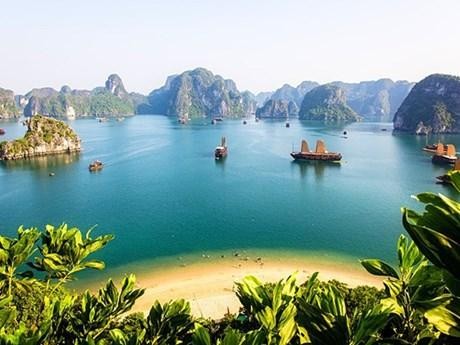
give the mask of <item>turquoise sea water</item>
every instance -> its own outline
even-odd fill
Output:
[[[247,126],[239,120],[227,120],[214,126],[205,120],[197,120],[183,126],[164,116],[138,116],[121,122],[98,123],[94,120],[77,120],[69,123],[82,137],[84,152],[78,156],[47,157],[28,161],[0,163],[0,233],[13,235],[19,225],[36,226],[65,222],[85,229],[97,224],[96,233],[113,233],[117,238],[97,256],[105,260],[109,269],[161,258],[176,258],[183,255],[248,250],[254,248],[287,252],[320,252],[351,258],[378,257],[393,261],[395,253],[395,241],[402,231],[400,209],[403,205],[418,207],[409,196],[424,191],[450,193],[449,188],[434,184],[434,177],[445,172],[446,168],[432,165],[429,155],[420,151],[423,146],[439,139],[404,135],[392,135],[391,124],[359,123],[343,126],[331,126],[291,120],[291,128],[285,128],[284,122],[248,120]],[[340,151],[344,157],[341,164],[294,163],[289,155],[292,148],[298,149],[302,138],[308,139],[311,148],[317,139],[324,139],[330,151]],[[227,137],[230,155],[223,161],[214,161],[213,151],[223,134]],[[20,123],[7,122],[0,125],[8,131],[5,140],[23,135],[25,129]],[[93,159],[101,159],[107,165],[100,173],[89,173],[87,167]],[[460,146],[460,136],[448,136],[442,139]],[[348,131],[348,139],[341,137],[344,130]]]

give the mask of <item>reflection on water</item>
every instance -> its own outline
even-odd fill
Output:
[[[214,159],[216,167],[220,168],[223,171],[225,171],[225,166],[226,158],[228,157],[224,157],[219,159]]]
[[[70,154],[64,154],[36,157],[29,159],[14,160],[10,160],[2,161],[1,167],[10,170],[49,170],[73,163],[79,160],[79,153],[72,153]]]
[[[292,163],[292,167],[297,166],[299,170],[301,178],[305,178],[307,176],[308,170],[312,171],[313,169],[315,176],[315,178],[319,180],[323,178],[326,169],[336,169],[341,167],[341,162],[321,161],[311,161],[293,160]]]

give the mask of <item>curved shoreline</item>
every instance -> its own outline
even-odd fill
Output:
[[[154,262],[137,265],[135,270],[133,265],[117,269],[118,273],[113,275],[114,279],[118,281],[120,277],[129,272],[136,273],[138,286],[145,289],[145,294],[137,301],[132,312],[148,312],[154,301],[158,300],[162,303],[175,299],[183,298],[190,302],[194,316],[217,319],[222,318],[226,312],[236,313],[240,306],[239,302],[233,290],[234,282],[239,280],[248,275],[253,275],[264,282],[275,282],[297,272],[298,282],[302,282],[315,272],[319,272],[320,279],[325,280],[335,279],[345,283],[352,287],[360,285],[366,285],[382,287],[382,279],[371,275],[361,268],[357,262],[337,257],[326,259],[320,256],[295,256],[291,255],[277,256],[266,256],[262,258],[242,256],[232,256],[228,257],[216,256],[211,257],[205,255],[200,259],[187,264],[179,262],[187,261],[182,258],[175,265],[169,264],[158,265]],[[81,287],[93,289],[100,286],[100,280],[90,282],[80,281]]]

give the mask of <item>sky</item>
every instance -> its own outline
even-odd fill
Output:
[[[11,89],[20,95],[35,87],[53,87],[58,89],[63,85],[69,85],[73,88],[90,89],[103,84],[110,73],[120,74],[128,91],[137,91],[145,94],[163,85],[167,76],[198,67],[205,67],[214,73],[234,80],[240,90],[256,92],[273,90],[287,83],[295,86],[305,79],[323,83],[339,80],[353,82],[387,77],[396,80],[418,81],[432,73],[444,73],[460,75],[460,0],[244,0],[167,0],[163,1],[145,0],[120,1],[116,0],[24,0],[20,1],[2,0],[0,16],[0,87]]]

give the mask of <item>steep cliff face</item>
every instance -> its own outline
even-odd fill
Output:
[[[64,118],[68,118],[94,116],[121,116],[132,115],[136,113],[136,107],[145,102],[146,98],[137,94],[128,94],[120,77],[115,74],[110,75],[105,83],[105,87],[98,87],[92,90],[73,90],[68,86],[63,86],[60,91],[49,88],[34,89],[25,95],[27,102],[24,109],[24,116],[33,116],[39,114],[53,117]]]
[[[15,98],[13,91],[1,88],[0,89],[0,119],[5,119],[19,117],[20,113],[19,109],[16,105]]]
[[[301,83],[296,87],[294,87],[288,84],[284,84],[281,88],[277,89],[269,99],[276,100],[280,100],[290,102],[294,102],[298,106],[300,106],[304,97],[306,93],[320,85],[316,82],[310,81],[305,81]]]
[[[296,116],[298,115],[299,108],[297,106],[293,101],[278,100],[274,100],[270,99],[262,107],[257,109],[256,116],[260,118],[286,118]]]
[[[270,99],[274,92],[268,91],[270,92],[260,92],[255,95],[255,99],[257,107],[261,107]]]
[[[367,121],[371,121],[388,122],[392,121],[394,115],[404,99],[409,93],[414,84],[406,81],[397,81],[395,82],[390,79],[382,79],[374,81],[365,81],[357,83],[352,83],[334,82],[330,84],[340,87],[344,90],[347,102],[350,107]]]
[[[0,143],[0,160],[10,160],[30,158],[45,155],[66,153],[79,152],[81,149],[81,143],[80,139],[74,131],[64,122],[47,117],[37,115],[32,117],[24,122],[27,126],[27,132],[23,138],[7,142]]]
[[[169,77],[166,83],[162,88],[152,91],[148,98],[152,112],[158,114],[164,114],[169,116],[190,117],[188,118],[213,116],[234,117],[240,117],[250,114],[255,109],[255,101],[250,97],[239,92],[235,84],[232,80],[226,80],[219,76],[203,68],[198,68],[191,71],[187,71],[179,75]]]
[[[360,118],[356,112],[347,105],[344,90],[334,85],[322,85],[312,90],[305,95],[299,113],[299,119],[316,120],[329,122],[346,121],[359,121]]]
[[[427,77],[415,85],[396,113],[394,119],[394,129],[396,130],[419,134],[438,133],[460,133],[460,77],[448,75],[434,74]]]

